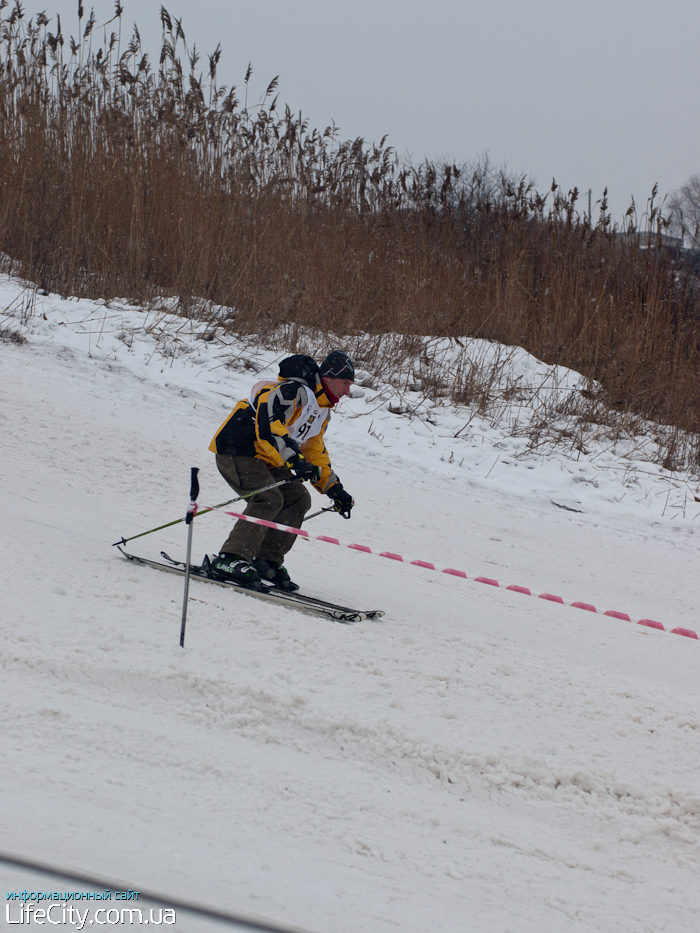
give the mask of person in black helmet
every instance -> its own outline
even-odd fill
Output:
[[[349,519],[354,502],[333,471],[324,438],[332,407],[349,392],[355,377],[354,365],[346,353],[334,349],[319,366],[310,356],[293,355],[281,361],[278,381],[261,381],[253,387],[250,397],[239,402],[216,433],[209,448],[216,454],[217,467],[226,481],[239,495],[288,479],[295,480],[248,498],[245,514],[299,528],[311,504],[311,498],[303,484],[306,479],[320,492],[328,495],[339,513]],[[291,592],[300,589],[291,579],[282,562],[298,536],[239,520],[210,566],[220,576],[260,590],[266,583]]]

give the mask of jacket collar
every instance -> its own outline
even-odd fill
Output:
[[[333,407],[340,400],[327,387],[322,377],[321,377],[317,385],[315,393],[317,399],[321,407]]]

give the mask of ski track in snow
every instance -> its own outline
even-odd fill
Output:
[[[254,350],[262,375],[221,365],[242,347],[198,339],[199,325],[127,306],[41,297],[23,326],[20,284],[0,278],[0,325],[23,331],[27,345],[0,343],[2,468],[5,485],[2,549],[2,848],[22,856],[318,931],[486,930],[502,933],[698,933],[697,877],[700,866],[700,643],[317,542],[298,541],[287,563],[304,592],[387,613],[383,621],[344,626],[191,581],[186,650],[178,648],[182,581],[121,560],[111,542],[185,514],[190,466],[200,466],[201,507],[230,497],[206,447],[236,399],[274,367],[274,353]],[[624,486],[628,461],[594,450],[586,461],[508,459],[517,442],[485,423],[463,441],[452,436],[470,413],[445,406],[432,412],[436,426],[373,409],[377,392],[364,391],[335,414],[327,436],[335,468],[357,501],[351,523],[329,514],[314,520],[313,531],[636,614],[698,631],[697,526],[686,503],[693,482],[645,463],[645,488]],[[183,556],[186,532],[183,524],[132,543],[135,554]],[[194,520],[194,556],[217,551],[231,520],[215,513]],[[65,890],[56,881],[2,868],[7,890]],[[548,368],[522,353],[521,364],[538,373]],[[183,915],[178,930],[210,929]]]

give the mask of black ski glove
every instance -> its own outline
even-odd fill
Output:
[[[321,472],[320,468],[306,460],[302,455],[298,455],[288,464],[294,473],[297,479],[314,483],[320,481]]]
[[[334,508],[343,518],[348,519],[351,517],[351,511],[354,505],[354,501],[351,495],[345,490],[340,482],[335,482],[327,491],[327,495],[333,500]]]

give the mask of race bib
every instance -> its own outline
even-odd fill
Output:
[[[330,413],[330,408],[321,408],[313,392],[303,385],[302,390],[306,397],[306,401],[299,416],[291,425],[287,425],[288,434],[301,445],[310,438],[318,435]]]

